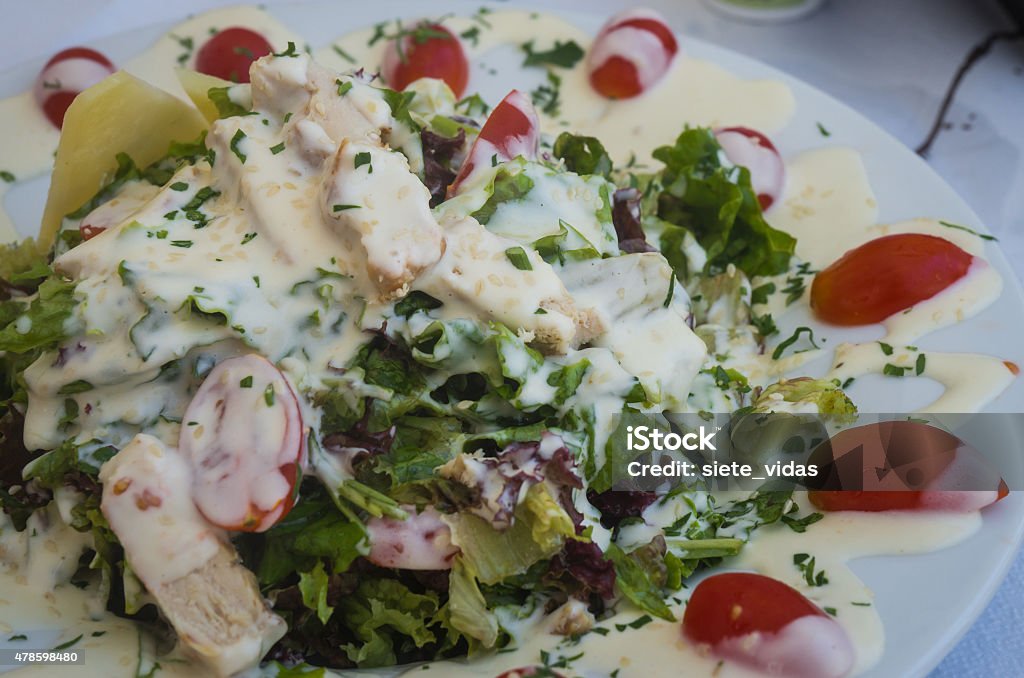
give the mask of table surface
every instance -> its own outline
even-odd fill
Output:
[[[671,16],[676,30],[737,50],[795,75],[862,112],[912,149],[926,138],[950,81],[969,49],[994,31],[1014,29],[1011,21],[995,0],[829,0],[821,11],[800,21],[757,26],[720,17],[695,0],[649,0],[648,4]],[[966,75],[927,160],[968,202],[996,236],[1019,277],[1024,274],[1024,40],[997,43]],[[0,24],[0,44],[6,45],[0,60],[0,72],[22,61],[50,55],[60,48],[104,37],[114,24],[123,30],[181,18],[184,14],[233,3],[229,0],[177,0],[173,3],[138,0],[38,0],[17,5],[18,20]],[[935,671],[932,678],[1021,674],[1024,654],[1024,557],[1018,557],[1007,579],[979,621]],[[579,10],[579,4],[566,0],[550,0],[544,5]],[[287,0],[263,0],[266,6]]]

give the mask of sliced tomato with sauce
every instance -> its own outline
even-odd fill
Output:
[[[542,678],[564,678],[563,675],[546,667],[525,666],[506,671],[495,677],[498,678],[528,678],[536,676]]]
[[[63,121],[67,110],[78,94],[112,74],[116,69],[106,56],[95,50],[84,47],[73,47],[57,53],[46,64],[37,78],[33,90],[35,98],[48,120],[58,129],[62,128]]]
[[[664,76],[678,51],[678,43],[673,32],[661,15],[649,9],[630,9],[613,16],[600,30],[587,56],[587,68],[591,85],[596,92],[609,99],[626,99],[638,96],[658,83]]]
[[[272,52],[272,47],[265,37],[259,33],[243,27],[231,27],[219,31],[203,44],[196,55],[196,71],[237,83],[250,83],[249,69],[252,63],[258,59]]]
[[[785,180],[785,166],[780,154],[769,138],[758,131],[745,127],[730,127],[716,130],[715,136],[730,162],[747,168],[750,173],[752,185],[762,209],[767,210],[782,196]]]
[[[885,236],[868,242],[846,253],[838,260],[817,274],[812,285],[810,302],[815,314],[822,320],[836,325],[849,326],[877,323],[936,295],[966,275],[974,260],[972,256],[950,241],[931,235],[910,233]]]
[[[753,573],[723,573],[706,578],[697,585],[687,604],[682,624],[683,633],[690,640],[703,646],[716,656],[779,675],[812,678],[838,678],[849,673],[855,661],[852,646],[844,630],[828,615],[795,589],[773,578]]]
[[[808,460],[819,469],[819,485],[809,491],[809,499],[817,508],[828,511],[858,511],[873,512],[901,510],[959,512],[979,510],[1008,496],[1009,489],[996,468],[976,449],[954,434],[925,422],[905,420],[888,420],[844,429],[814,449]]]
[[[528,96],[517,90],[513,90],[493,109],[468,153],[459,173],[448,190],[449,197],[457,194],[459,186],[479,168],[490,167],[498,163],[510,160],[518,156],[533,160],[538,155],[540,136],[539,121],[536,111]]]
[[[179,440],[179,449],[191,463],[193,471],[193,499],[198,509],[208,521],[229,531],[265,532],[292,509],[299,474],[305,453],[305,432],[298,399],[284,375],[269,361],[257,354],[225,359],[210,371],[186,409]]]
[[[469,78],[469,63],[460,39],[445,27],[436,23],[423,22],[388,43],[381,64],[381,75],[389,86],[400,91],[419,78],[434,78],[443,80],[458,99],[464,94]]]

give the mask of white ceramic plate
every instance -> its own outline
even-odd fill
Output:
[[[959,545],[927,555],[864,558],[851,566],[876,593],[876,606],[886,627],[886,650],[880,663],[866,675],[872,678],[924,675],[938,664],[980,614],[1004,578],[1024,536],[1024,495],[1018,492],[986,511],[983,529]],[[916,217],[936,217],[985,230],[971,208],[921,159],[873,123],[850,108],[795,78],[730,50],[684,36],[680,43],[688,54],[715,62],[742,77],[778,79],[790,85],[797,101],[796,114],[788,126],[773,138],[785,157],[822,146],[845,145],[861,151],[879,206],[879,220],[884,223]],[[1019,338],[1024,327],[1024,299],[1019,282],[1001,252],[990,243],[986,256],[1005,278],[1001,299],[982,313],[964,323],[938,331],[919,342],[926,349],[993,354],[1024,365],[1024,347]],[[424,14],[424,4],[411,1],[380,0],[370,3],[343,3],[314,0],[270,6],[269,12],[308,40],[315,49],[348,30],[397,17],[414,17]],[[916,379],[859,378],[850,395],[866,409],[876,411],[909,411],[936,397],[936,384]],[[487,59],[502,75],[497,78],[477,69],[469,86],[494,103],[512,86],[533,87],[537,74],[515,74],[513,51]],[[31,236],[42,210],[48,180],[44,177],[16,187],[7,196],[6,205],[21,233]],[[119,34],[126,26],[110,25],[110,36],[93,45],[120,62],[142,51],[171,26],[161,25]],[[537,9],[559,12],[584,29],[594,33],[606,17],[628,3],[607,0],[588,3],[587,14],[571,11],[573,4],[567,0],[534,5]],[[29,86],[44,58],[0,73],[0,96],[8,96]],[[1024,412],[1024,381],[1018,380],[987,409],[1001,412]],[[429,14],[472,13],[481,3],[446,0],[429,5]],[[1007,430],[998,438],[1013,449],[1024,449],[1024,430],[1012,428],[1007,417]],[[673,4],[656,0],[650,3],[673,22]],[[823,331],[833,347],[845,336],[831,327]],[[792,325],[814,324],[810,316],[787,318]],[[816,126],[821,121],[832,135],[825,140]],[[871,340],[860,331],[857,340]],[[507,8],[514,3],[502,3],[494,8]]]

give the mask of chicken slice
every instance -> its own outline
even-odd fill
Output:
[[[185,459],[154,437],[141,434],[101,467],[100,476],[103,487],[101,510],[124,548],[128,564],[150,592],[177,633],[186,650],[221,676],[229,676],[256,665],[269,649],[286,631],[285,621],[273,613],[261,595],[254,575],[239,562],[237,554],[223,537],[222,533],[205,521],[192,502],[190,469]]]
[[[403,296],[417,276],[440,259],[445,247],[444,236],[429,206],[430,194],[418,177],[411,172],[404,156],[375,144],[350,139],[342,142],[324,188],[323,209],[325,217],[339,235],[350,243],[356,242],[354,261],[364,260],[368,278],[383,300]]]
[[[530,345],[546,354],[563,354],[578,344],[577,325],[594,320],[578,313],[576,305],[552,267],[531,248],[521,246],[515,241],[492,233],[469,216],[443,223],[447,246],[439,262],[417,280],[414,286],[461,312],[462,317],[480,317],[502,323],[525,338]]]

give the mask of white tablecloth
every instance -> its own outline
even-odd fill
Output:
[[[950,78],[970,47],[993,30],[1010,28],[1010,20],[993,0],[831,0],[822,11],[802,21],[760,27],[719,18],[695,0],[651,0],[647,4],[664,12],[680,32],[709,40],[753,56],[801,78],[861,111],[910,147],[916,147],[926,135]],[[950,124],[935,143],[929,161],[969,203],[998,238],[1019,276],[1024,277],[1024,48],[1024,42],[998,44],[968,75],[947,119]],[[145,2],[141,0],[34,0],[28,3],[4,0],[5,21],[0,24],[0,42],[5,48],[0,56],[0,70],[35,57],[48,56],[61,47],[102,38],[116,25],[119,31],[176,19],[187,13],[232,3],[227,0],[177,0],[173,2]],[[1024,559],[1018,558],[1009,576],[978,623],[933,673],[936,678],[975,676],[1018,676],[1024,671]],[[584,9],[583,3],[557,0],[534,4],[576,10]],[[597,0],[593,5],[628,4]],[[276,4],[283,0],[264,0],[262,4]]]

